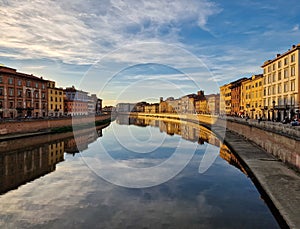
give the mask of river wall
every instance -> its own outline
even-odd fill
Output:
[[[259,122],[256,120],[249,120],[247,121],[243,119],[233,118],[220,118],[216,116],[205,115],[185,114],[180,115],[176,114],[155,114],[141,113],[135,114],[131,113],[130,115],[145,117],[167,118],[185,120],[196,122],[205,126],[205,125],[214,131],[215,127],[220,126],[227,131],[232,131],[255,143],[266,151],[285,163],[299,171],[300,169],[300,127],[293,127],[288,124],[275,123],[271,122]],[[225,139],[226,141],[226,134]]]
[[[46,131],[50,130],[54,128],[66,127],[74,125],[93,123],[96,121],[100,121],[109,120],[111,117],[111,115],[103,115],[99,116],[80,116],[72,118],[73,117],[66,118],[44,119],[33,120],[9,121],[4,121],[0,123],[0,136],[26,133],[33,132]]]

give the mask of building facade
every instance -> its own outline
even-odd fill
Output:
[[[159,104],[157,103],[153,103],[155,104],[150,104],[145,106],[144,111],[145,109],[145,113],[159,113]]]
[[[279,121],[284,119],[286,117],[291,118],[297,114],[299,118],[299,112],[300,102],[299,98],[300,84],[299,80],[300,76],[299,74],[300,66],[299,61],[300,44],[294,46],[286,52],[282,54],[277,54],[275,58],[271,60],[265,61],[262,66],[263,70],[263,103],[265,108],[265,112],[268,119],[277,120]]]
[[[55,82],[53,81],[47,81],[48,103],[48,116],[53,117],[63,116],[64,112],[64,95],[63,88],[56,88],[55,86]]]
[[[0,66],[0,118],[6,118],[29,117],[43,117],[47,116],[47,81],[42,78],[27,74],[18,72],[16,69]]]
[[[70,116],[88,115],[88,103],[89,99],[88,96],[88,92],[87,92],[80,90],[75,89],[75,87],[73,86],[65,89],[64,90],[64,114]]]
[[[223,115],[231,115],[231,83],[227,84],[226,84],[220,87],[220,111],[219,113]]]
[[[219,114],[220,106],[220,94],[210,94],[205,96],[207,101],[207,113],[213,115],[217,115]]]
[[[250,78],[245,81],[242,82],[241,97],[241,114],[246,115],[253,119],[261,118],[265,118],[263,102],[262,96],[263,90],[263,76],[264,75],[260,74],[258,75],[254,75]]]
[[[231,110],[230,114],[233,115],[238,116],[240,112],[241,108],[241,86],[243,81],[247,80],[247,78],[242,78],[230,83],[231,84]]]

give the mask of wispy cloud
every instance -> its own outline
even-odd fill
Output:
[[[7,49],[15,51],[13,55],[5,54],[6,57],[21,59],[40,58],[47,58],[58,59],[68,63],[91,64],[106,53],[123,45],[138,41],[161,39],[176,41],[178,37],[179,23],[197,20],[199,28],[206,29],[206,24],[209,17],[219,12],[219,10],[216,5],[205,0],[197,1],[189,1],[188,4],[181,1],[124,1],[118,0],[104,1],[95,1],[97,0],[85,1],[81,0],[75,1],[68,0],[64,1],[36,0],[32,1],[26,0],[21,3],[17,1],[2,2],[0,11],[1,33],[0,49]]]

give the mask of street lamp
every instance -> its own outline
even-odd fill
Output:
[[[274,122],[275,120],[274,116],[275,114],[275,103],[274,99],[272,103],[273,105],[273,111],[272,118]]]

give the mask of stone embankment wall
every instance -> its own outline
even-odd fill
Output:
[[[185,120],[189,120],[195,122],[199,122],[207,125],[211,127],[212,131],[214,131],[214,126],[219,126],[226,127],[228,131],[232,131],[236,133],[253,142],[261,147],[267,152],[300,171],[300,126],[292,126],[289,124],[276,123],[263,121],[259,123],[257,120],[250,120],[246,121],[245,119],[235,118],[227,117],[229,118],[220,118],[216,116],[187,114],[188,115],[166,114],[151,114],[139,113],[138,116],[144,117],[150,116],[154,117],[167,118],[173,118]]]
[[[2,135],[15,134],[32,132],[45,131],[54,128],[69,126],[80,124],[88,123],[92,123],[96,121],[100,121],[109,119],[112,117],[109,115],[102,115],[100,116],[85,116],[73,118],[67,118],[47,119],[31,120],[13,121],[9,121],[1,122],[0,125],[0,136]]]

